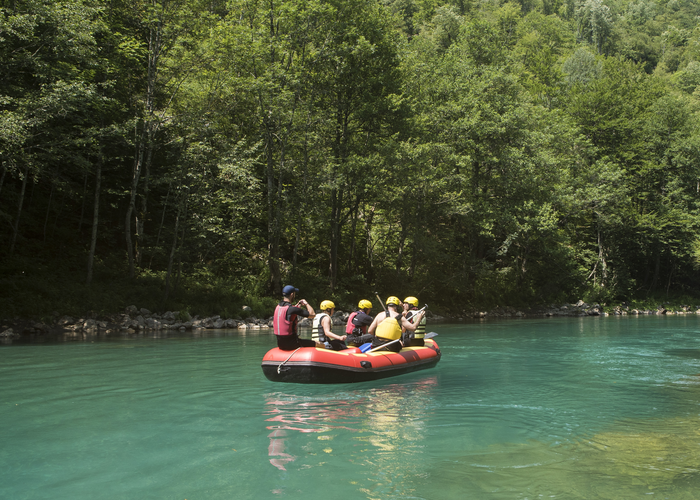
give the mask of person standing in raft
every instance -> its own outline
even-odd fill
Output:
[[[359,301],[358,306],[358,310],[350,314],[347,321],[345,333],[347,337],[346,342],[347,346],[360,346],[365,343],[373,341],[373,336],[367,333],[368,326],[372,324],[373,319],[370,315],[372,304],[369,300],[364,299]]]
[[[403,346],[401,340],[403,331],[415,331],[417,324],[413,324],[404,317],[402,313],[402,303],[397,297],[391,296],[386,301],[387,310],[377,315],[368,329],[368,333],[375,335],[372,345],[373,349],[377,347],[385,346],[385,349],[394,352],[399,352]],[[423,311],[417,315],[417,320],[418,324],[422,318]]]
[[[277,339],[278,348],[282,350],[294,350],[300,347],[316,347],[316,343],[312,340],[299,338],[297,332],[297,325],[299,316],[312,319],[315,317],[315,312],[311,305],[303,299],[299,300],[296,306],[291,304],[300,290],[288,284],[282,289],[283,299],[276,307],[273,318],[273,331]],[[303,310],[300,306],[305,307]]]
[[[339,336],[332,332],[332,323],[331,318],[335,308],[335,304],[329,300],[324,300],[320,305],[321,313],[315,316],[312,329],[312,339],[316,342],[323,343],[328,348],[337,351],[347,349],[345,342],[347,335]]]
[[[426,319],[423,314],[419,320],[417,312],[419,302],[417,298],[409,295],[403,302],[404,314],[406,318],[410,322],[417,325],[414,332],[405,332],[404,345],[409,346],[424,346],[425,329],[426,325]]]

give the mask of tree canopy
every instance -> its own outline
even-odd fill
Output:
[[[517,304],[579,299],[621,300],[661,293],[698,294],[700,169],[700,8],[696,2],[629,0],[416,1],[410,0],[0,0],[0,227],[3,294],[11,295],[34,279],[78,282],[92,290],[118,277],[148,280],[164,309],[188,283],[226,283],[244,296],[277,296],[286,282],[303,289],[308,297],[332,298],[347,306],[376,292],[413,295],[455,314],[470,305]],[[44,283],[37,294],[55,293],[60,287]],[[9,300],[3,312],[13,314],[21,309]]]

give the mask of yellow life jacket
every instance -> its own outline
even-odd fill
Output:
[[[426,320],[425,315],[421,320],[421,321],[418,325],[414,333],[413,338],[424,338],[425,336]],[[409,320],[411,323],[415,323],[416,315],[413,315]]]
[[[401,326],[398,322],[396,318],[401,316],[399,315],[395,317],[388,316],[377,325],[375,332],[375,336],[387,340],[395,340],[401,338],[402,330]]]

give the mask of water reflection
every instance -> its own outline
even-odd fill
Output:
[[[326,433],[334,429],[342,429],[357,433],[364,405],[367,403],[367,398],[356,394],[349,394],[344,399],[309,396],[300,396],[284,393],[276,392],[265,395],[265,421],[272,423],[266,427],[272,431],[268,436],[270,440],[268,451],[271,464],[281,470],[287,470],[284,465],[298,458],[285,452],[289,435],[287,431],[293,431],[301,433]],[[327,440],[328,436],[318,436],[318,440]]]
[[[285,452],[287,445],[288,431],[295,431],[301,433],[324,433],[337,428],[341,428],[353,431],[357,430],[345,425],[337,424],[348,418],[356,418],[359,414],[365,398],[359,398],[355,400],[347,399],[329,399],[281,393],[271,393],[266,395],[265,411],[266,421],[271,423],[266,429],[273,431],[267,436],[271,439],[268,451],[271,464],[281,470],[287,470],[284,465],[298,458]]]
[[[424,446],[425,432],[435,406],[432,393],[438,386],[437,376],[433,375],[401,383],[396,383],[365,389],[343,390],[330,396],[313,396],[282,392],[266,393],[264,416],[268,433],[268,459],[270,464],[281,471],[287,471],[293,462],[295,470],[325,466],[332,456],[336,467],[339,459],[345,463],[344,469],[352,472],[345,475],[350,483],[367,496],[410,495],[413,490],[412,481],[423,476],[425,464],[418,458]]]

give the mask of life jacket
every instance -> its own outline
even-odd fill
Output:
[[[400,313],[395,317],[391,316],[387,311],[387,317],[378,324],[375,333],[376,337],[387,340],[395,340],[401,338],[402,328],[397,319],[401,317]]]
[[[321,321],[325,317],[329,317],[328,313],[320,313],[314,317],[312,329],[312,340],[322,343],[326,342],[328,340],[325,334]],[[332,328],[332,321],[331,326]]]
[[[357,315],[361,311],[356,311],[351,313],[347,321],[345,333],[348,335],[355,334],[361,335],[367,333],[367,325],[359,326],[353,324],[353,320]]]
[[[295,335],[297,328],[297,315],[293,315],[291,319],[287,321],[287,312],[291,304],[288,304],[284,306],[277,305],[273,318],[273,331],[275,335],[282,336],[286,336]]]
[[[413,334],[413,338],[424,338],[425,336],[426,320],[425,315],[421,320]],[[414,313],[413,315],[407,318],[411,323],[415,323],[416,314]]]

